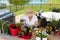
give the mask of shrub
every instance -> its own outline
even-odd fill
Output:
[[[0,30],[2,30],[2,25],[3,25],[3,28],[5,33],[9,33],[9,23],[5,21],[4,20],[0,20]],[[5,22],[6,22],[4,25],[3,24]]]
[[[53,20],[52,19],[51,24],[52,26],[56,27],[58,22],[59,21]]]

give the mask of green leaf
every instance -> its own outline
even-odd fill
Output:
[[[0,20],[0,31],[2,28],[2,24],[3,26],[3,28],[5,33],[9,33],[9,23],[5,23],[4,26],[3,23],[7,21],[3,20]]]

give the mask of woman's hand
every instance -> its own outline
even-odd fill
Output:
[[[34,25],[36,28],[39,24],[38,21],[36,21]]]

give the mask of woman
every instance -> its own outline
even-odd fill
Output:
[[[35,15],[36,13],[31,9],[33,8],[29,8],[25,14],[26,15],[21,18],[24,20],[25,20],[25,24],[29,26],[36,26],[37,28],[38,24],[38,20],[36,16]]]

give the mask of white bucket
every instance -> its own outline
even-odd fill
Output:
[[[41,40],[41,38],[40,37],[36,37],[36,40]]]
[[[42,40],[47,40],[47,38],[43,38]]]

